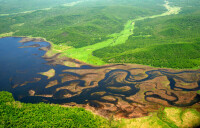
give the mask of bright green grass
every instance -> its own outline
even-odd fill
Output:
[[[93,55],[100,58],[107,63],[134,63],[147,65],[157,67],[171,68],[180,69],[200,69],[200,38],[199,40],[200,32],[200,18],[199,16],[200,12],[198,8],[196,11],[188,14],[182,13],[182,12],[178,15],[174,15],[162,17],[147,19],[140,21],[136,22],[134,31],[133,35],[129,37],[125,44],[121,45],[105,47],[106,48],[99,49],[93,52]],[[174,14],[176,14],[178,8],[174,8]],[[184,11],[186,9],[182,8]]]
[[[189,49],[186,47],[180,48],[186,50],[189,56],[185,55],[184,51],[180,52],[178,47],[172,49],[166,50],[165,46],[170,48],[171,44],[174,43],[178,44],[189,43],[193,44],[194,40],[199,37],[199,19],[198,12],[192,13],[190,17],[182,15],[182,10],[179,15],[174,15],[179,13],[181,8],[180,7],[172,6],[167,2],[163,6],[168,10],[160,15],[157,9],[156,14],[152,12],[148,14],[136,8],[121,6],[114,6],[106,8],[99,7],[94,9],[89,7],[84,11],[80,8],[72,7],[74,8],[57,8],[45,11],[38,11],[33,13],[21,15],[23,14],[10,17],[0,17],[1,22],[0,27],[0,33],[6,33],[0,35],[0,37],[11,36],[22,36],[43,37],[50,41],[53,47],[52,51],[47,53],[61,52],[65,56],[77,59],[90,64],[101,65],[108,63],[135,63],[148,65],[157,67],[178,68],[199,68],[199,57],[196,56],[200,53],[195,48]],[[163,50],[169,54],[166,55],[162,53]],[[128,19],[129,21],[125,24],[123,30],[123,25]],[[185,11],[186,6],[181,9]],[[194,57],[189,53],[194,53]],[[11,34],[10,31],[16,32]],[[52,17],[48,17],[51,13]],[[169,44],[169,46],[163,45],[165,44]],[[168,56],[172,56],[169,60]],[[61,16],[60,12],[64,13]],[[74,13],[75,9],[77,13]],[[114,9],[114,12],[110,11]],[[159,50],[158,48],[164,48]],[[146,16],[151,15],[153,16]]]
[[[178,127],[194,127],[200,125],[200,113],[194,109],[186,109],[184,110],[180,108],[172,107],[167,107],[163,110],[157,111],[159,112],[152,113],[148,116],[139,118],[129,119],[120,119],[116,120],[112,119],[108,119],[95,115],[88,111],[82,108],[73,107],[62,107],[58,105],[41,103],[37,104],[33,104],[29,103],[28,104],[19,102],[14,100],[12,94],[8,92],[2,91],[0,93],[0,127],[56,127],[79,128],[123,128],[142,127],[155,128],[159,127],[163,128]]]
[[[109,46],[113,46],[119,44],[125,43],[125,42],[132,33],[133,35],[132,31],[134,28],[134,23],[132,21],[128,21],[125,26],[123,31],[122,31],[119,33],[115,33],[109,36],[111,38],[107,40],[102,42],[97,43],[93,45],[90,45],[85,47],[79,48],[75,48],[69,49],[63,52],[63,55],[66,56],[73,58],[75,58],[84,62],[97,65],[102,65],[106,63],[102,61],[102,60],[92,55],[92,52],[98,49],[103,48]]]
[[[152,115],[150,116],[139,118],[127,120],[128,119],[122,119],[121,122],[121,126],[128,128],[134,128],[132,127],[139,128],[176,128],[180,127],[185,128],[189,128],[196,127],[200,125],[200,113],[194,109],[186,109],[184,110],[180,108],[172,107],[167,107],[163,110],[161,110],[157,113],[152,113]]]
[[[164,6],[167,8],[167,12],[163,13],[159,15],[150,16],[138,18],[131,21],[131,20],[126,23],[124,29],[124,30],[119,33],[115,33],[108,36],[111,39],[108,39],[108,40],[84,47],[80,48],[75,48],[69,49],[63,52],[64,53],[63,55],[80,60],[87,63],[97,65],[102,65],[106,63],[101,59],[95,56],[93,56],[93,52],[96,50],[104,48],[110,46],[114,46],[125,43],[128,40],[129,36],[133,34],[133,33],[135,22],[135,21],[139,22],[138,21],[150,18],[154,18],[162,16],[170,15],[174,14],[178,14],[180,10],[180,8],[178,7],[173,7],[169,6],[168,2],[166,2]],[[56,48],[55,46],[54,48]]]
[[[81,108],[73,107],[75,108],[65,107],[61,107],[57,105],[46,104],[42,103],[36,104],[27,104],[19,102],[14,100],[11,93],[5,92],[0,92],[0,127],[51,127],[55,127],[76,128],[94,128],[105,127],[109,127],[109,121],[106,119],[102,117],[95,115],[90,112],[85,110],[86,109]]]
[[[37,11],[30,13],[21,14],[10,16],[4,17],[0,17],[1,22],[0,27],[0,33],[5,33],[11,31],[15,32],[12,36],[23,36],[42,37],[53,43],[52,44],[53,46],[52,52],[62,52],[66,56],[78,59],[84,62],[97,65],[102,65],[106,63],[99,58],[93,55],[93,52],[100,49],[110,46],[114,46],[124,44],[133,33],[134,26],[136,21],[142,20],[150,18],[154,18],[171,14],[176,14],[173,7],[167,10],[170,14],[163,13],[159,15],[156,15],[164,11],[164,7],[160,7],[160,4],[163,4],[164,1],[159,2],[150,1],[150,5],[146,3],[135,0],[131,2],[125,1],[126,5],[120,6],[119,7],[118,2],[112,4],[106,1],[100,3],[104,5],[103,7],[93,7],[95,3],[91,5],[84,7],[84,2],[78,8],[74,6],[69,8],[61,7],[48,10],[43,10]],[[139,8],[135,6],[138,5],[144,8],[144,9]],[[165,8],[170,7],[166,2]],[[104,6],[109,3],[113,6]],[[136,4],[134,7],[128,5],[132,4]],[[8,36],[6,33],[1,36]]]
[[[171,107],[171,108],[166,107],[164,110],[165,111],[160,112],[158,115],[159,118],[166,123],[171,127],[175,128],[184,127],[195,127],[200,126],[200,113],[194,109],[187,109],[183,110],[180,108]]]
[[[13,32],[8,32],[10,33],[6,33],[0,34],[0,38],[5,37],[12,36],[13,34]]]

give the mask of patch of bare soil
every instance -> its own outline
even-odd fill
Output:
[[[44,86],[44,90],[48,90],[49,88],[54,87],[52,94],[42,94],[41,91],[39,96],[44,97],[44,100],[55,103],[59,103],[65,106],[77,106],[92,110],[94,112],[104,116],[109,116],[114,115],[115,117],[119,117],[132,118],[146,116],[150,112],[156,111],[163,106],[194,107],[198,110],[200,110],[200,96],[197,92],[200,88],[200,70],[180,70],[156,68],[141,65],[133,64],[110,64],[102,66],[98,66],[88,65],[77,60],[65,57],[60,58],[60,54],[54,54],[56,55],[49,56],[45,55],[44,59],[48,61],[48,64],[55,65],[64,65],[68,64],[68,67],[72,67],[62,70],[61,74],[56,74],[54,70],[41,73],[49,78],[53,78],[55,75],[59,76],[60,80],[50,80],[46,86]],[[44,41],[37,39],[32,39],[32,40],[24,38],[21,42],[32,41]],[[30,96],[36,96],[37,92],[30,90],[29,93]],[[28,83],[20,84],[24,86]]]

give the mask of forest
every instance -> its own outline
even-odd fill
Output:
[[[200,11],[196,4],[200,4],[199,2],[192,3],[192,0],[189,6],[186,0],[175,4],[182,6],[182,10],[179,15],[174,15],[162,17],[151,19],[146,19],[135,24],[134,34],[127,40],[125,44],[121,44],[116,46],[110,46],[105,48],[99,49],[93,52],[93,55],[103,59],[102,60],[108,63],[135,63],[148,65],[158,67],[176,68],[180,69],[187,68],[199,68],[200,60],[200,16]],[[196,5],[192,9],[190,5]]]
[[[32,12],[12,14],[4,9],[5,13],[10,13],[11,15],[0,16],[0,37],[11,36],[19,36],[38,37],[45,38],[47,41],[52,42],[53,47],[52,50],[56,52],[62,52],[64,56],[67,56],[91,64],[99,65],[109,63],[135,63],[158,67],[175,68],[179,69],[190,68],[199,68],[200,58],[199,50],[200,20],[200,9],[199,11],[200,2],[196,0],[169,0],[171,7],[176,6],[181,8],[180,14],[169,15],[152,18],[144,18],[146,19],[136,21],[133,27],[128,34],[125,31],[126,24],[135,19],[151,16],[156,16],[165,12],[166,10],[163,5],[164,5],[165,1],[155,0],[145,0],[139,1],[135,0],[131,1],[125,0],[110,1],[102,0],[102,1],[94,0],[81,2],[72,6],[64,6],[60,3],[53,5],[49,2],[52,5],[50,9],[46,10],[39,9]],[[20,5],[12,5],[11,3],[10,7],[17,7],[21,9],[20,11],[28,11],[24,8],[20,8]],[[93,47],[95,48],[90,51],[86,50]],[[9,1],[3,3],[8,6]],[[117,40],[117,45],[112,45]],[[76,1],[66,1],[69,2],[78,2]]]
[[[114,3],[109,3],[113,6],[106,6],[106,2],[101,1],[98,6],[97,2],[92,3],[91,1],[89,5],[82,4],[72,7],[59,6],[59,7],[49,10],[39,10],[31,13],[19,14],[11,16],[4,16],[0,17],[0,22],[1,20],[0,26],[1,28],[0,33],[5,33],[14,32],[13,36],[25,36],[42,37],[56,44],[66,44],[69,46],[77,47],[81,47],[93,44],[107,39],[109,34],[120,32],[123,28],[123,27],[127,20],[132,19],[138,16],[144,16],[150,13],[157,13],[161,10],[153,10],[153,6],[149,9],[141,8],[134,6],[128,6],[129,2],[125,3],[127,5],[118,5],[117,6],[118,2]],[[139,2],[134,4],[142,4]],[[158,8],[162,10],[162,8],[158,6]]]
[[[61,5],[64,5],[69,4],[73,2],[77,2],[79,0],[47,0],[49,1],[43,0],[28,0],[30,1],[24,0],[0,0],[0,15],[4,15],[15,14],[25,12],[27,12],[40,9],[47,9]]]
[[[52,105],[43,103],[35,104],[28,104],[22,103],[18,101],[15,101],[11,93],[2,91],[1,93],[0,91],[0,127],[11,127],[58,127],[73,128],[88,127],[92,128],[96,127],[100,127],[100,126],[104,127],[108,126],[109,122],[109,121],[104,118],[97,116],[86,110],[82,108],[71,108],[63,107],[56,105]]]
[[[155,79],[161,81],[160,85],[153,81],[154,75],[158,75],[156,70],[169,71],[173,69],[160,69],[156,68],[155,73],[149,74],[143,70],[153,68],[148,66],[163,68],[184,69],[186,73],[189,69],[200,69],[200,0],[0,0],[0,38],[9,37],[34,37],[43,39],[51,44],[51,49],[43,47],[39,50],[47,50],[46,55],[42,56],[45,60],[44,65],[54,67],[58,66],[58,70],[52,70],[58,85],[51,85],[52,88],[59,86],[62,91],[55,89],[55,92],[63,92],[68,96],[68,87],[73,90],[79,90],[79,81],[84,81],[85,83],[82,89],[86,92],[91,89],[84,86],[89,82],[88,87],[94,88],[100,85],[106,81],[110,84],[121,85],[126,86],[127,80],[132,79],[142,82],[148,78],[148,82],[145,82],[143,87],[140,82],[132,82],[135,87],[142,90],[140,95],[144,96],[148,93],[152,94],[151,100],[155,96],[159,97],[155,103],[159,103],[159,100],[164,98],[158,94],[157,89],[163,91],[162,95],[167,95],[170,100],[166,99],[166,103],[171,101],[178,102],[178,97],[173,98],[175,92],[183,91],[178,95],[181,96],[187,94],[181,88],[184,86],[196,96],[192,102],[199,98],[200,91],[198,87],[199,83],[199,76],[194,73],[191,78],[188,75],[189,82],[177,85],[177,81],[183,82],[177,78],[182,77],[181,74],[172,73],[171,75],[165,76],[158,74],[161,78]],[[99,116],[98,112],[104,112],[99,108],[91,108],[88,104],[84,104],[84,108],[76,107],[83,104],[76,103],[71,105],[63,104],[58,105],[51,103],[25,103],[17,101],[13,97],[19,86],[28,89],[32,88],[32,83],[42,87],[39,83],[43,80],[47,81],[43,78],[36,83],[29,81],[22,84],[12,83],[17,77],[14,70],[13,76],[8,76],[8,84],[12,91],[7,92],[0,88],[0,120],[0,127],[58,127],[81,128],[112,128],[151,127],[155,128],[160,127],[168,128],[189,127],[196,127],[200,126],[200,115],[198,107],[199,103],[185,107],[177,107],[169,105],[170,107],[161,106],[151,110],[148,105],[139,102],[129,103],[130,99],[136,97],[127,97],[127,104],[132,106],[138,111],[140,111],[146,115],[142,117],[127,119],[119,115],[119,119],[115,119],[114,116]],[[125,102],[118,102],[122,98],[117,98],[118,95],[125,97],[125,93],[121,94],[115,94],[114,100],[119,103],[122,103],[126,109],[122,109],[116,105],[113,107],[105,100],[108,106],[113,109],[118,108],[112,111],[106,109],[114,114],[120,111],[131,111],[134,113]],[[161,85],[170,88],[173,84],[179,86],[171,92],[161,89]],[[101,78],[98,74],[102,73],[102,80],[98,83],[96,78]],[[139,106],[144,106],[148,108],[146,113]],[[115,70],[123,71],[127,70],[127,72],[121,72],[115,75]],[[20,70],[16,69],[16,72],[27,73],[25,70]],[[48,79],[50,86],[54,77]],[[3,87],[6,80],[3,78],[1,86]],[[170,80],[172,75],[178,77],[173,80]],[[155,93],[146,91],[149,87]],[[194,91],[190,86],[190,83],[195,87]],[[40,54],[33,54],[38,58]],[[25,96],[30,93],[24,91]],[[182,102],[188,101],[184,97]],[[69,74],[78,74],[78,77]],[[3,77],[8,74],[1,73]],[[23,63],[25,68],[28,63]],[[155,86],[154,89],[147,85]],[[116,91],[118,86],[113,86]],[[193,78],[198,81],[194,83]],[[69,68],[65,72],[64,68]],[[109,78],[107,74],[112,74]],[[129,75],[130,70],[130,78],[126,77]],[[150,107],[154,104],[149,103]],[[7,59],[6,55],[2,57]],[[30,68],[32,72],[35,69]],[[77,92],[69,91],[75,94]],[[86,110],[87,107],[92,110]],[[91,69],[91,73],[87,73]],[[34,78],[36,75],[30,76]],[[91,83],[88,79],[92,79]],[[69,97],[73,97],[70,93]],[[111,96],[109,100],[113,100]],[[140,64],[135,67],[135,64]],[[187,74],[182,75],[187,77]],[[110,92],[105,92],[110,95]],[[74,81],[77,83],[70,83]],[[94,110],[99,109],[99,111]]]
[[[168,128],[175,127],[173,128],[184,127],[195,127],[200,125],[199,118],[200,120],[200,113],[194,109],[186,109],[184,110],[180,108],[172,107],[162,109],[157,112],[153,113],[149,116],[139,118],[115,120],[111,117],[106,118],[96,115],[89,111],[83,108],[73,107],[65,107],[53,104],[37,103],[39,104],[24,103],[17,101],[15,101],[11,93],[3,91],[0,91],[0,127],[8,128],[11,127],[31,127],[29,128],[38,127],[46,127],[79,128],[127,128],[144,126],[149,127],[163,127]]]

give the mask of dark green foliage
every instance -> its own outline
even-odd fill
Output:
[[[95,0],[91,1],[86,1],[71,7],[65,7],[63,6],[55,7],[49,10],[38,10],[31,13],[13,15],[0,17],[0,34],[11,32],[15,32],[13,36],[27,36],[42,37],[56,44],[65,44],[72,47],[79,48],[97,43],[108,39],[111,34],[120,32],[124,28],[124,24],[129,20],[132,20],[138,17],[149,16],[162,13],[167,10],[162,6],[165,1],[155,0],[119,0],[113,1],[101,0]],[[99,57],[106,62],[111,63],[136,63],[172,68],[191,68],[199,66],[199,58],[195,55],[196,58],[185,56],[185,54],[190,55],[197,54],[198,52],[190,50],[184,47],[185,53],[180,56],[181,52],[177,53],[174,51],[179,51],[179,46],[175,47],[167,51],[169,55],[174,57],[167,60],[162,52],[167,50],[162,48],[167,47],[171,48],[171,43],[172,44],[180,43],[181,44],[187,43],[188,48],[193,47],[194,43],[197,43],[200,36],[200,13],[199,9],[200,3],[196,0],[169,0],[171,5],[174,5],[182,7],[180,14],[150,19],[141,20],[136,23],[133,35],[129,37],[125,44],[115,46],[111,46],[95,51],[92,55]],[[144,55],[147,51],[149,55]],[[177,63],[175,58],[179,58]],[[157,47],[161,50],[160,51],[156,49]],[[158,45],[164,45],[162,46],[156,46]],[[167,46],[168,43],[170,46]],[[160,55],[153,55],[158,54]]]
[[[200,2],[199,0],[168,0],[171,4],[172,5],[182,7],[182,12],[181,10],[180,14],[189,14],[194,13],[199,10]]]
[[[0,94],[0,102],[1,104],[7,102],[11,102],[15,101],[11,93],[5,91],[1,91]]]
[[[108,124],[108,120],[105,119],[101,117],[97,116],[86,110],[82,108],[73,108],[61,107],[57,105],[53,105],[41,103],[37,104],[26,104],[15,101],[14,100],[11,93],[5,92],[0,92],[0,127],[54,127],[81,128],[91,128],[106,127]]]
[[[49,1],[45,0],[5,0],[7,1],[3,0],[0,0],[0,14],[15,13],[17,13],[27,11],[31,11],[33,10],[47,8],[52,7],[64,4],[72,2],[75,2],[79,0],[47,0]]]
[[[98,0],[96,1],[86,1],[81,3],[76,6],[68,7],[61,6],[53,8],[49,10],[40,10],[30,13],[7,16],[0,17],[0,33],[15,32],[14,36],[29,36],[42,37],[56,44],[64,43],[70,46],[78,48],[86,46],[100,42],[106,40],[110,34],[119,32],[124,29],[124,24],[129,20],[139,16],[144,16],[148,15],[157,14],[164,10],[159,4],[163,4],[163,1],[158,2],[145,0],[145,4],[143,7],[143,3],[136,0],[132,1],[102,1]],[[134,6],[130,6],[131,3]],[[138,6],[142,6],[139,9]]]
[[[200,33],[200,12],[197,8],[196,10],[189,14],[185,12],[178,15],[166,16],[153,19],[148,19],[141,21],[136,22],[134,33],[133,35],[129,37],[125,44],[118,45],[116,46],[112,46],[100,49],[93,52],[93,55],[102,58],[104,62],[113,63],[135,63],[149,65],[158,67],[179,68],[192,68],[200,66],[200,44],[199,46],[200,40],[199,41]],[[187,6],[183,2],[182,5]]]
[[[160,67],[182,68],[191,68],[199,66],[199,61],[194,60],[200,58],[200,44],[193,44],[187,43],[189,44],[168,44],[155,46],[146,50],[130,54],[121,55],[120,57],[118,56],[114,57],[110,60],[104,60],[107,61],[111,60],[110,61],[112,62],[112,60],[119,63],[125,63],[123,62],[130,63],[134,63],[143,64]]]

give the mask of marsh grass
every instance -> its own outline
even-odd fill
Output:
[[[96,115],[91,112],[84,109],[85,108],[71,107],[63,107],[58,105],[41,103],[36,104],[26,103],[22,103],[18,101],[15,101],[11,93],[2,91],[0,93],[0,127],[50,127],[85,128],[128,128],[137,127],[160,128],[169,128],[173,127],[174,128],[183,127],[183,128],[200,126],[200,114],[197,110],[193,109],[184,109],[175,107],[171,107],[161,108],[158,112],[150,113],[149,116],[139,118],[127,119],[115,119],[113,115],[109,118],[106,118]]]

